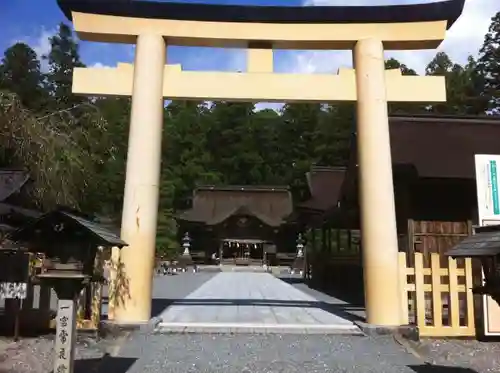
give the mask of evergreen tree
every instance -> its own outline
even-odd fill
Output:
[[[480,51],[478,66],[478,68],[484,79],[484,89],[483,96],[484,100],[488,102],[488,109],[495,114],[500,114],[500,11],[492,19],[489,29],[485,37],[483,45]]]
[[[72,94],[72,76],[74,67],[84,67],[84,64],[81,62],[77,43],[73,36],[70,26],[60,22],[57,34],[50,38],[51,49],[48,55],[43,57],[48,60],[49,70],[47,77],[49,88],[58,108],[67,108],[72,107],[85,101],[85,99]]]
[[[316,164],[318,160],[317,144],[320,137],[318,133],[318,126],[324,113],[320,104],[301,104],[287,104],[282,108],[283,127],[281,134],[281,149],[286,149],[286,162],[285,164],[289,171],[289,175],[287,178],[294,194],[298,198],[302,198],[307,188],[305,182],[304,175],[310,168],[312,164]],[[332,126],[336,124],[332,123]]]
[[[25,43],[17,43],[5,50],[0,67],[0,89],[7,90],[11,92],[16,93],[22,104],[29,109],[39,110],[46,101],[46,91],[42,88],[43,80],[43,75],[40,68],[40,62],[35,51]]]
[[[432,112],[444,114],[455,114],[459,115],[468,114],[484,114],[484,106],[479,99],[481,88],[481,77],[477,69],[476,63],[473,57],[469,57],[468,65],[462,66],[452,62],[448,55],[443,52],[439,52],[429,64],[426,68],[426,74],[431,75],[444,76],[446,80],[447,102],[432,104],[429,109]]]

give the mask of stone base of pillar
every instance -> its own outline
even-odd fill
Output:
[[[129,323],[122,323],[112,320],[104,320],[100,322],[98,332],[100,336],[104,338],[108,336],[117,337],[125,336],[132,331],[137,331],[152,332],[157,326],[161,321],[161,319],[157,317],[153,317],[152,319],[147,322]]]
[[[402,338],[415,341],[419,341],[419,331],[417,326],[413,325],[387,326],[378,325],[370,324],[364,322],[358,321],[354,321],[354,324],[360,328],[363,333],[369,336],[391,335],[398,336],[402,337]]]

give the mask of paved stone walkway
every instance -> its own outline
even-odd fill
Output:
[[[360,334],[358,328],[346,317],[327,311],[324,303],[267,273],[229,272],[224,272],[216,275],[187,296],[182,299],[174,300],[170,306],[159,315],[161,321],[157,330],[167,332],[261,333],[338,334]]]

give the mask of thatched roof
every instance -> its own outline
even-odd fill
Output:
[[[198,187],[194,192],[192,208],[181,213],[177,216],[178,220],[185,221],[202,223],[208,225],[216,225],[222,223],[232,216],[254,216],[266,225],[276,227],[284,223],[284,219],[291,214],[293,207],[292,196],[288,188],[284,187],[264,186],[228,186],[224,187],[208,186]]]

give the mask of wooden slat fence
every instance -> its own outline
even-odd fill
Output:
[[[447,266],[442,266],[442,257],[437,253],[430,253],[430,267],[424,267],[424,257],[422,253],[409,254],[414,258],[408,258],[406,253],[399,252],[400,282],[402,297],[402,315],[404,324],[414,324],[418,326],[420,335],[424,337],[471,337],[475,336],[474,306],[472,289],[473,283],[471,259],[465,259],[463,268],[457,268],[457,261],[451,258],[447,258]],[[407,266],[408,262],[415,263],[413,267]]]

